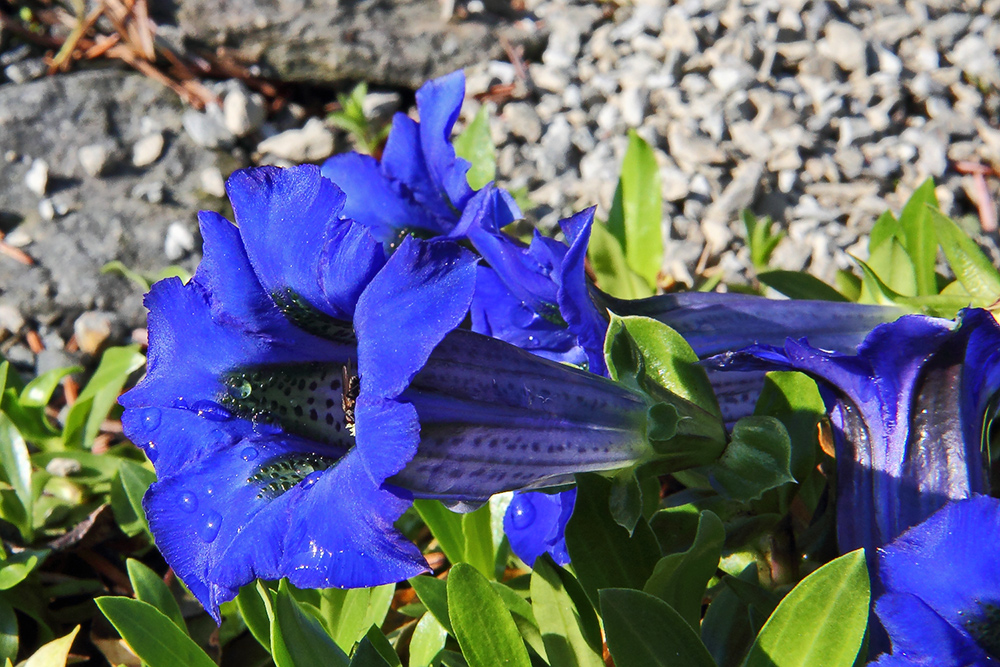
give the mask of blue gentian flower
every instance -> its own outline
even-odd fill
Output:
[[[570,560],[565,541],[565,527],[572,513],[576,499],[576,488],[558,493],[550,494],[539,492],[515,493],[504,516],[504,530],[513,552],[530,567],[542,553],[547,553],[560,565],[567,565]]]
[[[962,312],[957,322],[915,315],[876,327],[852,355],[820,350],[803,341],[788,340],[783,347],[758,346],[712,358],[708,363],[719,370],[799,370],[818,379],[833,420],[837,467],[837,525],[839,546],[843,553],[861,547],[872,550],[889,542],[907,529],[918,524],[949,501],[988,491],[988,480],[983,452],[984,423],[991,401],[1000,387],[1000,327],[989,312],[970,309]]]
[[[313,166],[290,169],[261,168],[236,172],[227,185],[237,225],[207,211],[200,216],[205,257],[187,285],[174,278],[155,284],[148,296],[150,345],[147,376],[121,399],[126,434],[147,453],[159,477],[143,500],[150,527],[163,556],[217,621],[218,607],[248,581],[285,577],[300,587],[360,587],[402,580],[427,569],[422,555],[392,527],[413,497],[439,498],[452,503],[480,503],[500,491],[562,483],[575,472],[631,466],[652,453],[645,437],[647,399],[603,378],[539,358],[500,341],[456,328],[467,315],[475,283],[477,256],[452,241],[404,238],[392,254],[365,227],[343,216],[344,194]]]
[[[875,611],[892,641],[892,655],[884,655],[872,664],[881,667],[986,667],[1000,664],[1000,500],[978,495],[968,499],[950,502],[922,523],[910,529],[878,552],[878,575],[885,592],[876,602]]]

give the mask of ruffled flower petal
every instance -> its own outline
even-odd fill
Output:
[[[504,530],[513,551],[520,559],[530,566],[544,553],[548,553],[558,565],[567,565],[570,560],[565,541],[565,527],[572,513],[576,498],[576,488],[556,494],[549,494],[537,492],[516,493],[508,506],[504,519]]]

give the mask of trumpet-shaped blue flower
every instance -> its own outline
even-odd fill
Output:
[[[530,566],[544,553],[551,555],[555,562],[565,566],[570,560],[565,540],[565,527],[572,513],[576,499],[576,488],[554,494],[535,492],[515,493],[508,507],[504,519],[504,530],[513,551],[523,561]]]
[[[878,552],[878,574],[885,592],[876,602],[875,611],[892,641],[892,655],[884,655],[873,664],[882,667],[986,667],[1000,664],[1000,500],[983,496],[974,496],[968,499],[951,502],[920,524],[910,529]]]
[[[802,341],[787,340],[783,348],[760,346],[710,359],[715,369],[758,370],[782,369],[803,371],[819,380],[833,421],[837,464],[838,541],[842,551],[882,546],[923,520],[950,500],[964,498],[989,489],[983,455],[983,431],[988,406],[1000,387],[1000,325],[984,310],[965,310],[956,322],[920,316],[907,316],[875,328],[853,355],[819,350]]]
[[[173,279],[156,284],[147,297],[150,342],[147,377],[121,399],[125,432],[153,461],[158,477],[144,500],[150,528],[166,560],[211,613],[253,578],[287,578],[301,587],[360,587],[401,580],[427,569],[420,552],[392,527],[412,497],[440,498],[453,503],[478,503],[501,491],[550,484],[576,472],[626,467],[652,453],[645,438],[646,399],[602,378],[538,358],[502,342],[455,328],[466,317],[474,288],[477,257],[451,241],[404,239],[390,257],[366,227],[342,216],[343,194],[313,166],[284,170],[265,168],[236,172],[227,185],[237,225],[211,212],[200,215],[205,257],[189,284]]]

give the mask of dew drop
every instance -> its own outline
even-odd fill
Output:
[[[220,429],[217,429],[212,432],[212,441],[215,446],[222,447],[232,444],[236,438],[233,434],[226,432]]]
[[[155,464],[159,454],[157,446],[155,442],[149,442],[144,449],[146,455],[150,462]]]
[[[222,516],[217,512],[213,510],[208,510],[203,517],[203,522],[198,530],[199,537],[205,542],[210,543],[217,537],[221,526]]]
[[[214,402],[206,400],[198,400],[190,407],[201,416],[211,421],[229,421],[232,417],[232,413],[222,406]]]
[[[316,471],[309,474],[304,480],[301,485],[303,490],[306,490],[314,486],[318,481],[322,475],[322,471]]]
[[[251,461],[257,458],[258,452],[255,448],[251,447],[246,447],[241,451],[241,456],[244,461]]]
[[[178,398],[172,402],[172,407],[176,409],[188,409],[189,407],[187,401],[183,398]]]
[[[240,400],[248,398],[252,391],[252,386],[249,381],[245,380],[236,385],[228,388],[227,392],[232,398]]]
[[[193,493],[185,490],[180,497],[180,508],[186,512],[192,513],[197,510],[198,504],[197,496]]]
[[[511,503],[511,518],[512,524],[515,529],[522,530],[527,528],[535,521],[536,513],[532,500],[529,496],[515,496]]]
[[[141,416],[141,420],[144,427],[150,431],[157,429],[161,422],[161,414],[160,409],[153,407],[143,409]]]

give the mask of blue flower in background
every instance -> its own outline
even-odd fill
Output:
[[[983,496],[952,502],[878,552],[878,574],[885,591],[875,604],[875,611],[892,640],[892,654],[883,656],[872,664],[882,667],[982,667],[1000,664],[1000,500]]]
[[[200,215],[205,256],[189,284],[171,278],[155,285],[148,296],[150,342],[147,377],[121,399],[125,432],[153,460],[158,478],[143,501],[151,528],[163,556],[218,621],[218,606],[255,578],[288,578],[298,587],[358,587],[402,580],[427,569],[421,553],[392,527],[412,497],[435,497],[456,504],[482,502],[499,491],[560,483],[577,471],[627,467],[651,453],[644,437],[646,399],[602,378],[538,358],[502,342],[454,328],[466,317],[475,283],[476,256],[451,241],[403,240],[391,257],[365,227],[341,215],[344,195],[313,166],[284,170],[265,168],[237,172],[227,184],[238,226],[211,212]]]
[[[515,493],[504,517],[504,531],[515,554],[530,567],[542,553],[549,553],[557,564],[566,565],[570,560],[565,541],[565,527],[572,513],[575,504],[577,492],[575,488],[560,493],[548,494],[539,492]]]
[[[1000,325],[984,310],[965,310],[956,322],[920,316],[907,316],[875,328],[853,355],[819,350],[802,341],[787,340],[783,348],[759,346],[713,358],[709,362],[719,370],[799,370],[818,379],[833,420],[837,465],[838,544],[843,553],[862,546],[871,549],[888,543],[909,528],[921,522],[949,501],[989,490],[983,451],[984,424],[990,401],[1000,388]]]

